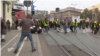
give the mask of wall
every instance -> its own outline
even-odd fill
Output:
[[[3,12],[2,8],[3,4],[2,6],[2,1],[0,1],[0,17],[3,17],[2,13],[3,15],[3,13],[2,10]]]
[[[9,2],[11,3],[8,7],[8,4],[6,4],[6,13],[5,18],[6,16],[6,21],[9,20],[10,22],[10,26],[12,26],[12,1]],[[9,7],[9,13],[7,10]]]

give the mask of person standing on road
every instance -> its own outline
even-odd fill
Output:
[[[84,20],[82,23],[83,34],[84,33],[85,33],[86,24]]]
[[[26,17],[26,19],[21,20],[20,24],[19,24],[22,28],[22,33],[19,41],[17,47],[14,52],[15,53],[17,53],[22,42],[25,37],[28,37],[31,43],[32,51],[33,52],[37,50],[34,48],[34,46],[33,39],[31,33],[31,29],[29,28],[33,25],[33,21],[31,19],[31,15],[29,13]]]
[[[95,31],[94,35],[95,33],[96,35],[99,30],[99,25],[100,27],[99,22],[97,22]]]
[[[77,32],[77,26],[78,24],[76,19],[75,18],[74,28],[74,32],[78,33]]]
[[[70,29],[73,33],[73,29],[74,23],[72,20],[71,23]]]
[[[91,24],[92,34],[94,31],[94,21],[92,21]]]
[[[66,34],[67,32],[68,23],[67,20],[64,20],[63,24],[63,28],[65,32]]]

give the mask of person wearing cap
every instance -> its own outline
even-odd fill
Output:
[[[31,43],[32,51],[33,52],[37,50],[34,48],[34,44],[33,39],[31,33],[31,29],[29,28],[33,25],[33,21],[31,20],[31,16],[32,15],[28,14],[25,19],[21,20],[20,24],[19,24],[21,28],[22,26],[22,33],[19,41],[17,47],[14,52],[15,53],[17,53],[21,44],[25,37],[28,37]]]

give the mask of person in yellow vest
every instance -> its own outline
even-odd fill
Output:
[[[94,34],[98,34],[97,33],[99,30],[100,23],[98,22],[97,21],[95,32]]]
[[[70,30],[73,32],[73,28],[74,24],[73,20],[71,20]]]
[[[43,22],[44,27],[45,29],[44,34],[46,34],[47,33],[48,35],[48,21],[47,23],[46,18]]]
[[[83,33],[87,32],[85,31],[86,25],[85,20],[83,20],[82,25]]]
[[[55,20],[55,23],[57,28],[57,32],[59,32],[60,25],[58,20]]]
[[[40,25],[41,27],[41,23],[39,19],[37,23],[39,27]]]
[[[78,33],[77,32],[77,26],[78,24],[76,19],[75,18],[74,27],[74,32]]]

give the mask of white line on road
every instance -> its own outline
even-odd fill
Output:
[[[23,42],[21,46],[21,48],[20,46],[18,53],[14,56],[19,56],[20,53],[23,47],[25,42],[23,40]],[[23,39],[26,40],[28,38]]]
[[[17,34],[16,36],[11,39],[8,43],[1,48],[1,50],[5,47],[13,40],[19,35]]]
[[[13,47],[17,44],[16,43],[10,48],[8,48],[8,52],[9,52],[15,48]]]
[[[38,51],[39,56],[43,56],[41,45],[39,40],[38,33],[37,35],[37,39]]]

